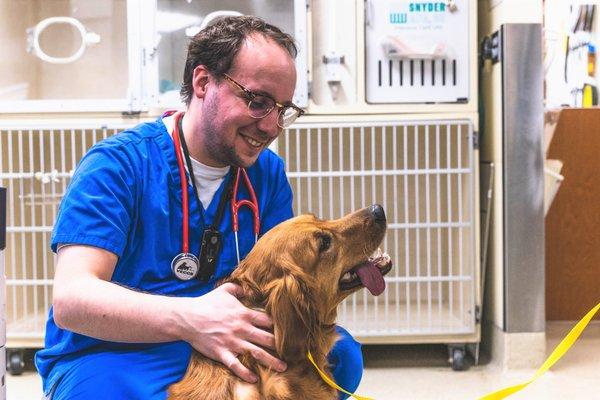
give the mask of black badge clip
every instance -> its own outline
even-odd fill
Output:
[[[214,275],[222,245],[222,234],[217,230],[211,227],[204,230],[202,238],[200,255],[199,259],[200,265],[200,270],[198,276],[199,279],[203,281],[207,281]]]

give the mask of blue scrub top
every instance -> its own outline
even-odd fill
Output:
[[[226,208],[218,229],[223,233],[223,246],[214,277],[206,284],[198,280],[180,281],[172,274],[171,261],[182,249],[182,202],[180,176],[172,139],[160,118],[154,122],[141,124],[98,143],[82,159],[61,204],[54,229],[51,246],[54,252],[60,243],[89,245],[105,249],[116,254],[118,259],[111,281],[151,293],[173,296],[200,296],[212,290],[217,280],[230,275],[237,263],[234,237],[232,232],[230,202]],[[46,328],[45,348],[36,354],[36,365],[43,379],[44,393],[48,392],[59,379],[64,379],[60,386],[69,385],[70,376],[67,372],[73,368],[79,371],[79,380],[84,373],[93,374],[109,366],[118,368],[123,378],[146,386],[147,397],[164,396],[165,387],[183,378],[192,348],[185,342],[154,344],[126,344],[103,341],[59,328],[55,324],[51,307]],[[292,192],[285,174],[283,161],[269,149],[261,153],[256,163],[247,170],[258,200],[262,234],[274,226],[292,216]],[[227,178],[217,191],[208,209],[204,210],[194,194],[188,178],[190,251],[198,256],[202,231],[212,223]],[[240,230],[239,237],[242,258],[250,251],[254,243],[252,214],[246,206],[239,211]],[[246,188],[240,183],[238,199],[249,198]],[[78,382],[68,389],[76,392]]]

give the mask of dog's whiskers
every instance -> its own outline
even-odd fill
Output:
[[[367,248],[365,244],[363,247],[363,251],[362,252],[364,257],[367,259],[369,258],[371,254],[369,253]]]

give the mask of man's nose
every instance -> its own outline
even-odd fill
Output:
[[[266,116],[262,118],[257,122],[257,126],[259,130],[266,133],[271,139],[277,137],[281,133],[283,129],[278,126],[279,109],[275,107],[275,108],[270,111]]]

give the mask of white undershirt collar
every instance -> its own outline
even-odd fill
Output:
[[[196,182],[198,192],[198,196],[204,208],[207,209],[211,202],[214,196],[230,169],[230,166],[222,167],[213,167],[202,163],[190,156],[193,171]],[[174,131],[174,114],[161,118],[171,137]],[[187,172],[187,164],[185,167]]]

